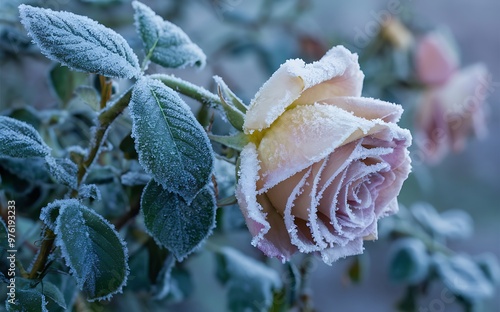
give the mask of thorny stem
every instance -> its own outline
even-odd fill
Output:
[[[107,130],[111,124],[123,111],[127,106],[130,100],[132,92],[131,88],[119,99],[107,109],[101,112],[98,118],[98,123],[94,132],[94,138],[91,143],[90,149],[86,159],[81,163],[79,164],[77,176],[77,189],[73,190],[71,194],[73,198],[78,196],[78,189],[86,174],[88,169],[95,159],[98,153],[100,147],[105,138]],[[45,231],[45,235],[38,254],[28,275],[28,278],[35,279],[39,277],[39,273],[43,271],[47,263],[47,260],[54,246],[55,234],[52,230],[47,228]]]

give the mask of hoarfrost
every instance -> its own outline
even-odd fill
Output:
[[[151,180],[151,176],[148,174],[141,172],[133,171],[129,171],[121,176],[121,182],[123,185],[132,186],[141,185],[145,185]]]
[[[58,12],[48,9],[38,8],[23,4],[19,6],[21,21],[44,55],[69,67],[76,70],[100,74],[108,77],[123,78],[131,78],[140,76],[140,68],[137,57],[123,37],[114,31],[86,17],[63,11]]]
[[[132,5],[135,11],[134,17],[136,28],[143,41],[146,55],[154,62],[165,67],[172,68],[181,68],[194,65],[199,67],[203,67],[206,61],[206,57],[200,48],[190,40],[188,36],[177,26],[169,22],[164,20],[147,6],[137,1],[133,1]]]
[[[165,247],[175,255],[176,259],[180,261],[189,254],[198,248],[211,233],[215,225],[215,199],[212,190],[208,187],[203,188],[189,205],[183,198],[176,194],[164,189],[152,179],[148,184],[144,190],[141,199],[141,211],[144,218],[144,222],[149,233],[155,240],[157,244]]]
[[[43,157],[50,154],[50,149],[43,141],[41,137],[35,129],[31,125],[6,116],[0,116],[0,157],[5,156],[17,158]]]
[[[80,196],[80,198],[85,199],[91,199],[99,201],[101,201],[101,193],[99,189],[96,184],[85,184],[80,187],[78,192]]]
[[[77,177],[76,179],[77,172],[77,168],[76,164],[69,159],[65,158],[57,159],[51,156],[46,156],[45,158],[49,171],[52,176],[57,182],[65,185],[74,189],[76,188],[77,184]]]
[[[133,121],[132,136],[135,140],[136,149],[139,156],[139,161],[147,173],[151,174],[156,181],[169,191],[177,193],[190,202],[196,195],[209,181],[212,172],[213,162],[213,154],[209,140],[204,130],[196,120],[189,108],[176,93],[158,80],[148,78],[144,78],[138,81],[134,88],[130,104],[130,113]]]
[[[127,262],[128,252],[125,244],[111,224],[101,216],[83,205],[76,199],[56,200],[43,209],[40,218],[52,229],[56,235],[55,243],[61,250],[62,255],[72,275],[76,278],[78,287],[86,292],[89,301],[109,299],[114,294],[121,292],[123,287],[126,283],[129,270]],[[54,220],[57,213],[58,217]]]

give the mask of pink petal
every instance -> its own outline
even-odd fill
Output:
[[[316,105],[298,106],[284,113],[265,134],[260,143],[258,149],[261,162],[261,170],[260,174],[264,183],[260,193],[308,167],[326,157],[335,149],[378,129],[385,126],[385,122],[381,120],[370,121],[356,116],[335,106],[315,104]]]
[[[240,159],[241,163],[236,194],[240,208],[245,218],[249,230],[253,237],[252,244],[257,247],[268,256],[278,258],[282,261],[288,260],[297,249],[290,243],[290,239],[281,216],[274,208],[265,195],[257,195],[256,187],[258,178],[257,174],[259,167],[255,145],[249,144],[241,151]]]
[[[449,36],[447,36],[440,31],[437,31],[430,33],[419,40],[415,54],[416,71],[419,78],[423,83],[430,85],[437,85],[445,83],[459,66],[459,59],[457,51]]]

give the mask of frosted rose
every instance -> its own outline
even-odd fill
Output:
[[[415,63],[417,75],[420,81],[427,85],[437,85],[445,83],[449,78],[459,67],[459,58],[458,53],[450,36],[448,36],[442,31],[435,31],[427,34],[420,39],[417,44],[415,54]]]
[[[430,88],[424,93],[423,98],[418,107],[416,123],[419,134],[417,142],[425,162],[438,163],[450,149],[456,152],[461,151],[464,147],[468,136],[472,133],[481,138],[486,134],[485,121],[484,103],[489,87],[489,74],[485,66],[481,64],[476,64],[460,70],[450,77],[444,85]]]
[[[315,252],[320,254],[324,262],[331,263],[341,257],[363,253],[363,239],[375,239],[377,235],[377,219],[395,213],[398,208],[396,197],[410,171],[410,160],[407,148],[411,140],[410,133],[396,124],[403,112],[400,106],[374,99],[361,97],[361,93],[364,76],[359,67],[356,56],[341,46],[332,48],[318,63],[306,64],[300,59],[289,60],[280,67],[256,94],[245,117],[244,130],[250,137],[250,143],[241,151],[239,178],[236,195],[248,227],[253,237],[252,244],[262,250],[268,257],[276,257],[284,261],[297,251],[308,253]]]

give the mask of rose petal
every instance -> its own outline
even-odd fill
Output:
[[[308,65],[298,59],[286,61],[259,90],[250,105],[245,117],[244,127],[245,133],[251,133],[256,130],[260,131],[269,127],[292,103],[298,99],[297,103],[304,104],[310,104],[334,96],[361,96],[363,76],[357,61],[357,56],[341,46],[337,46],[328,51],[324,57],[318,61]]]
[[[450,37],[442,33],[442,31],[435,31],[424,36],[418,43],[415,55],[416,70],[419,78],[424,84],[435,85],[445,83],[453,73],[459,66],[459,58],[457,50],[452,42]]]
[[[257,196],[256,184],[258,179],[257,173],[259,169],[259,165],[257,157],[257,153],[255,145],[250,143],[242,151],[240,157],[240,166],[239,179],[236,194],[240,208],[245,218],[249,230],[253,237],[252,244],[260,249],[269,257],[276,257],[283,261],[288,260],[297,249],[290,243],[290,239],[281,216],[272,206],[266,195],[261,195]]]
[[[364,249],[363,246],[363,241],[360,237],[359,239],[353,240],[344,246],[337,246],[330,248],[325,249],[320,252],[322,260],[327,264],[330,265],[334,262],[341,258],[346,258],[344,257],[360,254],[362,254]]]
[[[338,147],[353,141],[373,131],[379,130],[379,126],[383,127],[387,124],[381,120],[370,121],[356,116],[335,106],[315,104],[316,105],[299,106],[284,113],[276,123],[266,132],[259,145],[258,150],[261,162],[261,171],[259,175],[263,178],[263,188],[258,191],[261,193],[325,157]]]
[[[333,98],[328,98],[319,102],[322,104],[333,105],[352,113],[356,116],[371,120],[374,119],[381,119],[386,122],[398,122],[403,112],[403,108],[399,105],[375,99],[362,97],[335,97]]]

